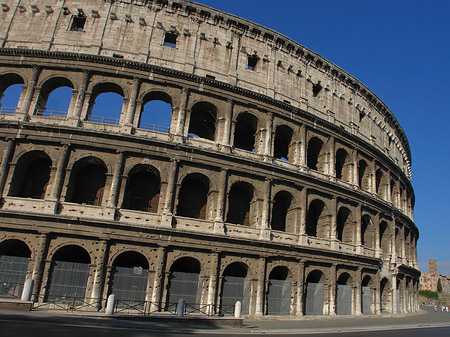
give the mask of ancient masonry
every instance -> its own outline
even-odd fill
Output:
[[[416,248],[419,232],[413,221],[414,193],[410,180],[411,157],[408,140],[392,112],[370,89],[339,67],[283,35],[252,22],[190,1],[125,0],[121,1],[83,0],[0,0],[0,26],[1,159],[0,172],[0,279],[2,296],[20,296],[25,280],[33,279],[32,298],[36,305],[54,307],[66,300],[76,306],[103,311],[108,294],[116,295],[118,310],[127,308],[142,312],[173,311],[178,300],[183,297],[191,310],[212,315],[232,315],[235,302],[241,301],[243,315],[327,315],[401,313],[418,311],[418,272]],[[94,104],[109,95],[120,97],[121,111],[114,116]],[[152,118],[160,111],[149,108],[156,103],[170,105],[167,125]],[[51,101],[67,92],[67,109],[55,112]],[[7,106],[14,88],[19,88],[16,104]]]

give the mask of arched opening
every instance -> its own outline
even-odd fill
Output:
[[[287,267],[279,266],[273,269],[269,275],[268,291],[267,296],[267,315],[290,315],[291,311],[291,296],[292,282],[288,280],[289,274],[289,270]]]
[[[124,94],[121,87],[113,83],[103,83],[97,85],[93,88],[91,97],[89,103],[87,118],[88,121],[106,124],[118,125],[119,123],[122,111]]]
[[[386,221],[382,221],[380,224],[380,238],[379,247],[380,247],[382,251],[383,257],[387,257],[391,254],[390,247],[390,240],[388,230],[388,225]]]
[[[351,167],[350,157],[347,152],[347,151],[341,148],[342,149],[337,150],[336,155],[336,161],[335,170],[336,178],[339,179],[343,180],[347,182],[351,182]]]
[[[362,291],[361,298],[362,303],[361,301],[362,314],[366,314],[368,315],[373,313],[372,306],[372,299],[373,297],[371,289],[371,285],[372,281],[371,277],[367,275],[363,279],[361,285],[362,286],[361,291]]]
[[[272,230],[286,231],[287,217],[292,201],[292,196],[289,192],[282,191],[275,194],[272,210],[271,226]]]
[[[274,158],[280,159],[286,161],[292,161],[291,146],[293,131],[289,126],[281,125],[276,128],[274,143]]]
[[[251,292],[251,280],[247,278],[248,274],[248,267],[244,263],[238,262],[234,262],[227,266],[223,272],[220,308],[220,315],[234,315],[234,309],[237,301],[241,301],[241,312],[243,315],[247,315],[249,311],[250,298]]]
[[[20,298],[23,290],[23,286],[27,275],[28,266],[31,255],[31,252],[28,246],[22,241],[13,239],[9,240],[6,240],[0,243],[0,297],[5,297]]]
[[[398,207],[397,200],[397,195],[396,184],[394,180],[391,180],[390,183],[390,199],[392,204]]]
[[[75,164],[70,178],[68,192],[66,197],[66,201],[82,204],[94,205],[95,206],[100,206],[102,202],[106,179],[106,172],[107,172],[105,164],[99,159],[94,157],[89,157],[81,160]]]
[[[147,259],[140,253],[129,251],[120,254],[113,262],[113,269],[111,275],[109,289],[109,293],[116,295],[117,305],[119,307],[130,307],[131,304],[136,309],[143,308],[146,298],[148,274],[148,269],[149,267]]]
[[[16,74],[8,74],[0,76],[0,113],[14,113],[18,107],[20,99],[22,94],[24,82],[22,78]]]
[[[380,295],[381,299],[380,308],[382,313],[390,313],[392,312],[391,289],[390,283],[388,279],[387,278],[383,278],[380,283]]]
[[[67,114],[73,94],[73,85],[70,80],[62,77],[56,77],[58,78],[53,78],[44,83],[40,91],[38,100],[35,111],[35,115],[49,117],[65,117]]]
[[[59,299],[70,301],[84,301],[86,294],[86,290],[89,273],[89,268],[91,261],[90,257],[86,250],[76,245],[69,245],[59,249],[54,255],[52,259],[52,270],[51,277],[49,281],[48,300]]]
[[[336,315],[352,315],[352,301],[353,303],[352,293],[351,278],[348,273],[342,273],[339,277],[337,281],[336,304]]]
[[[166,310],[174,310],[179,299],[183,298],[186,304],[194,307],[199,305],[201,294],[201,287],[199,287],[199,279],[201,268],[200,262],[193,258],[187,257],[183,257],[174,262],[171,267],[168,279]]]
[[[258,126],[258,119],[251,114],[247,113],[241,113],[237,118],[235,126],[234,135],[234,147],[240,149],[251,151],[256,151],[255,143]]]
[[[159,199],[160,195],[160,187],[161,183],[159,173],[156,169],[148,165],[136,165],[131,171],[128,176],[122,208],[127,209],[156,213],[158,212]]]
[[[384,193],[382,184],[383,180],[383,173],[381,169],[377,169],[379,170],[376,170],[376,193],[380,198],[384,198]]]
[[[324,173],[326,172],[326,159],[323,142],[317,137],[313,137],[308,141],[307,152],[307,167],[314,170]]]
[[[177,211],[176,215],[199,219],[206,219],[207,205],[207,199],[209,191],[209,179],[201,174],[191,174],[183,179],[179,193]]]
[[[172,117],[172,98],[168,94],[161,92],[151,92],[144,96],[138,126],[138,128],[157,132],[168,133],[170,129]]]
[[[337,239],[342,242],[350,244],[354,243],[354,229],[353,224],[351,220],[351,213],[349,209],[345,207],[340,207],[337,216]]]
[[[16,166],[8,195],[18,197],[38,199],[44,199],[50,178],[50,174],[52,163],[50,159],[46,153],[41,151],[32,151],[22,156],[18,161]]]
[[[318,199],[314,199],[310,204],[307,211],[306,234],[309,236],[323,238],[329,238],[329,223],[328,218],[327,209],[324,202]]]
[[[370,174],[367,163],[363,160],[358,161],[358,185],[364,190],[369,191],[370,189]]]
[[[395,230],[395,249],[397,256],[402,256],[402,239],[400,234],[400,230],[401,229],[397,228]]]
[[[216,127],[217,110],[215,106],[208,102],[199,102],[194,105],[191,110],[191,114],[190,119],[188,133],[191,136],[195,136],[206,139],[214,141],[215,137]]]
[[[363,215],[361,221],[361,238],[362,242],[361,243],[365,248],[374,249],[375,247],[375,229],[373,223],[369,215]]]
[[[323,280],[324,276],[322,272],[318,270],[314,270],[309,273],[306,279],[306,284],[305,309],[305,315],[323,315],[324,295],[324,291],[325,285],[323,284]]]
[[[253,188],[250,184],[242,182],[237,182],[231,186],[228,199],[228,207],[227,218],[226,222],[230,223],[243,225],[247,226],[251,226],[250,219],[250,204],[253,197]]]

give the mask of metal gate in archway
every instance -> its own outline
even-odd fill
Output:
[[[184,299],[187,305],[194,306],[200,302],[199,274],[197,273],[191,273],[175,271],[171,271],[169,278],[169,284],[167,300],[167,304],[166,305],[168,311],[169,306],[171,306],[177,303],[180,298]]]
[[[305,315],[323,315],[324,295],[324,284],[318,283],[307,283],[306,288],[305,312]]]
[[[269,281],[269,286],[267,298],[267,315],[290,315],[291,303],[291,281],[271,279]]]
[[[337,286],[336,301],[336,314],[339,315],[351,315],[352,311],[352,288],[350,285],[346,285],[338,284]]]
[[[89,275],[89,263],[83,263],[63,261],[54,261],[53,272],[52,274],[48,297],[49,299],[62,298],[69,298],[67,297],[85,299],[86,288]]]
[[[114,270],[112,287],[112,291],[115,295],[117,300],[121,301],[134,302],[144,302],[146,298],[147,283],[148,277],[148,270],[140,267],[123,267],[115,266]]]
[[[362,314],[370,314],[372,313],[371,306],[371,291],[370,287],[362,287],[362,297],[361,295],[362,303]]]
[[[251,289],[251,281],[243,277],[229,276],[224,276],[223,279],[220,312],[223,315],[234,315],[234,306],[237,301],[241,301],[241,313],[246,316],[249,312],[249,308]]]
[[[2,255],[0,258],[0,297],[9,297],[20,298],[22,293],[23,287],[27,273],[28,266],[29,262],[29,258],[25,257],[15,256]]]

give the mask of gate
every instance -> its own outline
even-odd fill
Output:
[[[323,315],[324,291],[324,284],[318,283],[307,283],[306,292],[305,311],[305,315]]]
[[[116,266],[114,272],[113,276],[112,289],[111,293],[115,294],[117,300],[125,301],[130,302],[145,302],[147,284],[148,274],[148,270],[141,267],[120,267]]]
[[[28,266],[29,262],[29,258],[25,257],[13,256],[2,255],[0,258],[0,297],[9,297],[20,298],[22,293],[23,287],[27,273]]]
[[[400,305],[401,307],[400,298],[400,294],[398,289],[396,289],[395,292],[395,294],[397,302],[397,312],[395,313],[399,313],[400,311]]]
[[[371,289],[368,287],[362,287],[362,314],[370,314],[372,313],[371,306]]]
[[[190,273],[174,271],[170,274],[167,304],[166,305],[176,304],[179,299],[183,298],[186,304],[188,304],[192,306],[199,303],[199,299],[200,297],[198,284],[199,282],[199,273]]]
[[[409,309],[409,292],[407,289],[406,292],[405,298],[406,304],[406,312],[407,312],[411,311]]]
[[[283,280],[270,279],[268,295],[267,300],[268,300],[267,307],[267,315],[290,315],[291,295],[291,282]]]
[[[53,272],[48,297],[51,299],[69,297],[75,297],[85,299],[87,282],[89,275],[89,264],[85,263],[70,262],[64,261],[54,261]]]
[[[338,284],[337,287],[336,310],[336,314],[339,315],[351,315],[352,311],[352,287],[349,285],[344,285]]]
[[[234,306],[237,301],[241,301],[242,305],[241,308],[241,312],[243,315],[247,315],[249,311],[249,307],[251,288],[251,281],[242,277],[230,276],[224,276],[223,278],[222,291],[220,313],[223,315],[234,315]]]

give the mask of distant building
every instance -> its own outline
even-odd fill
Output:
[[[420,290],[426,290],[437,291],[438,283],[439,279],[441,280],[442,290],[443,293],[450,293],[450,276],[444,276],[437,273],[437,263],[435,259],[430,259],[428,262],[429,268],[429,272],[423,272],[420,277]]]

